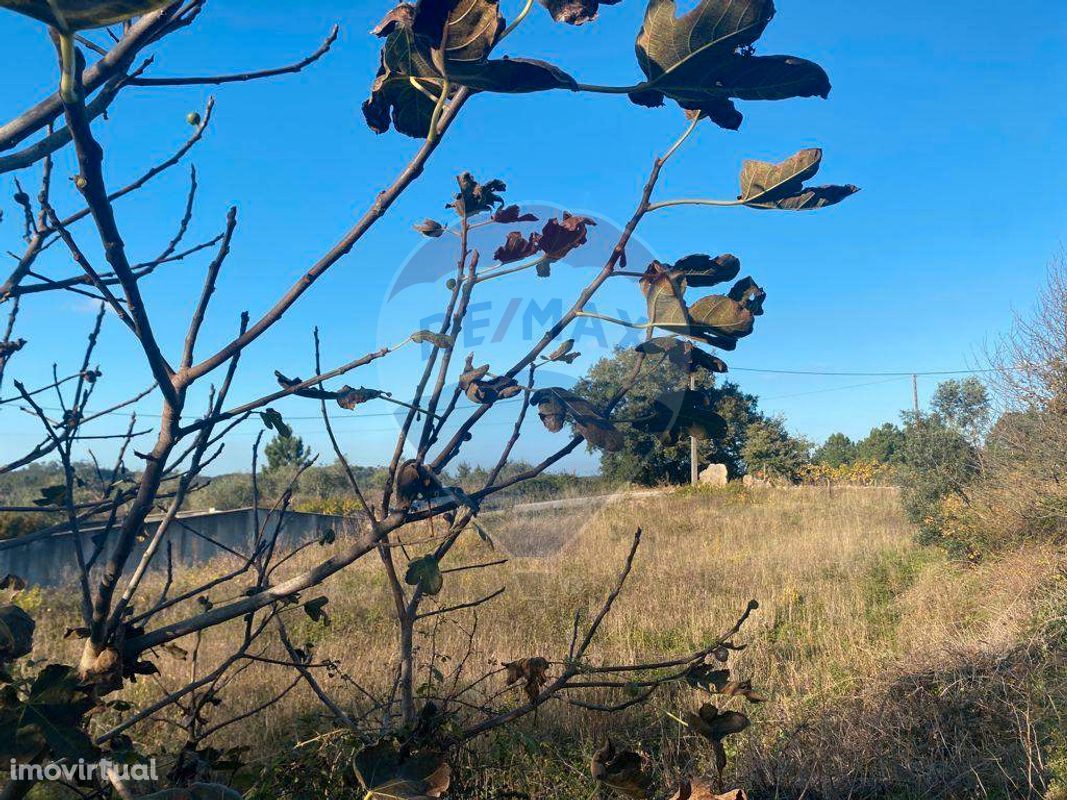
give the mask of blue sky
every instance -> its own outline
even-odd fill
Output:
[[[758,50],[810,57],[825,66],[835,86],[830,99],[742,104],[747,121],[736,134],[704,123],[665,173],[657,197],[732,197],[743,158],[778,160],[805,146],[825,148],[821,182],[854,182],[864,190],[839,207],[812,214],[771,214],[742,209],[683,208],[649,216],[633,252],[670,261],[693,252],[733,252],[768,292],[767,313],[728,361],[739,368],[849,372],[952,370],[976,366],[982,343],[1007,327],[1013,310],[1027,310],[1067,227],[1067,159],[1064,147],[1067,11],[1031,0],[1013,3],[1010,21],[989,3],[858,3],[846,0],[782,0]],[[293,60],[315,47],[335,21],[343,27],[335,52],[300,76],[214,89],[127,90],[100,131],[109,179],[118,186],[169,154],[190,132],[184,116],[216,95],[216,121],[189,161],[198,167],[201,188],[192,236],[220,231],[227,206],[239,205],[240,227],[205,330],[205,342],[221,342],[235,327],[239,310],[261,313],[347,228],[413,153],[417,143],[394,133],[378,137],[366,128],[359,110],[375,71],[379,42],[367,33],[390,4],[232,0],[211,3],[196,26],[158,48],[152,75],[179,75],[262,67]],[[480,96],[469,104],[421,179],[346,260],[334,268],[279,327],[248,351],[232,398],[250,398],[270,387],[272,370],[308,375],[311,327],[322,327],[327,365],[339,363],[420,328],[426,301],[443,297],[441,281],[389,293],[406,264],[429,257],[410,225],[428,215],[444,220],[455,173],[505,179],[510,202],[593,214],[602,233],[630,215],[653,157],[676,137],[683,123],[677,108],[644,109],[620,97],[557,92],[521,97]],[[858,437],[911,403],[911,381],[862,378],[800,376],[738,371],[732,377],[762,398],[765,410],[784,413],[792,430],[818,440],[838,429]],[[632,50],[644,4],[625,0],[581,28],[557,25],[539,8],[503,47],[508,54],[550,59],[589,84],[630,84],[641,77]],[[549,282],[527,276],[487,293],[470,346],[483,361],[501,364],[521,347],[523,322],[533,330],[552,302],[579,287],[594,273],[580,265],[559,267]],[[25,304],[20,333],[31,342],[7,378],[42,379],[54,360],[73,368],[92,317],[88,304],[70,296]],[[54,55],[39,25],[3,12],[0,30],[9,62],[21,65],[19,78],[0,85],[5,119],[43,95],[55,81]],[[118,210],[133,256],[150,257],[172,234],[183,205],[187,178],[182,167]],[[166,348],[178,350],[206,261],[163,268],[145,291]],[[387,459],[396,423],[381,405],[337,416],[347,451],[361,464]],[[148,382],[123,330],[111,321],[101,342],[101,403]],[[11,456],[37,437],[31,421],[8,405],[0,409],[0,457]],[[354,374],[348,382],[399,390],[420,355],[413,349],[395,363]],[[560,378],[572,381],[623,333],[580,330],[581,359]],[[325,446],[315,409],[292,400],[278,405],[316,450]],[[619,280],[598,303],[600,311],[641,316],[636,288]],[[241,468],[256,427],[250,424],[236,436],[220,467]],[[478,461],[504,432],[511,412],[504,408],[471,453]],[[0,231],[4,250],[18,249],[17,215],[8,207]],[[535,457],[553,444],[533,426],[520,455]],[[513,321],[505,341],[491,341],[505,314]],[[56,247],[49,275],[68,270]],[[928,397],[937,379],[923,378],[919,392]],[[521,3],[503,0],[505,15],[512,17]],[[0,177],[6,195],[14,191],[11,175]],[[147,416],[157,411],[154,401],[138,407]],[[65,157],[56,174],[75,172]]]

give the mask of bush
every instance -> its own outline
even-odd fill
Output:
[[[895,478],[895,472],[893,466],[889,464],[867,459],[862,459],[834,466],[823,463],[813,463],[804,466],[800,473],[801,481],[810,484],[841,484],[865,486],[887,485]]]
[[[12,539],[32,533],[52,523],[51,515],[25,513],[5,512],[0,514],[0,541]]]
[[[966,543],[955,538],[947,524],[949,511],[967,502],[967,489],[977,478],[979,462],[977,449],[960,430],[953,427],[940,415],[919,413],[909,416],[905,431],[903,459],[897,474],[904,509],[910,521],[919,527],[919,541],[926,543],[942,543],[954,551],[960,551]]]

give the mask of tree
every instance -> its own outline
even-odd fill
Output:
[[[857,459],[857,446],[849,437],[842,433],[832,433],[824,443],[815,450],[812,460],[816,463],[836,468],[851,463]]]
[[[274,471],[286,467],[294,467],[303,463],[308,458],[308,452],[301,438],[292,435],[284,436],[279,434],[270,441],[263,450],[267,460],[267,470]]]
[[[777,417],[760,420],[749,427],[742,454],[747,470],[754,474],[794,482],[798,480],[802,469],[809,461],[810,443],[801,438],[794,437],[789,434],[782,419]]]
[[[668,444],[656,433],[625,425],[623,446],[619,451],[602,452],[600,460],[602,476],[616,482],[633,482],[645,485],[688,482],[690,472],[690,450],[688,440]],[[704,368],[696,372],[696,383],[706,391],[715,412],[727,423],[724,434],[716,438],[700,440],[698,454],[701,464],[725,463],[731,475],[737,476],[743,473],[741,453],[748,427],[761,418],[756,397],[743,392],[732,382],[719,380]],[[645,417],[651,413],[655,403],[665,390],[683,391],[689,388],[689,376],[686,370],[663,358],[651,368],[640,370],[638,379],[631,384],[616,412],[621,419]],[[617,350],[612,356],[600,359],[576,385],[573,391],[597,405],[604,404],[626,387],[642,354],[633,350]]]
[[[211,304],[218,283],[228,279],[238,217],[231,208],[218,237],[186,243],[199,177],[194,172],[177,232],[147,262],[134,259],[130,229],[115,208],[182,160],[204,137],[214,105],[189,115],[189,138],[122,187],[105,170],[105,114],[130,85],[153,89],[253,81],[299,72],[325,57],[336,37],[336,28],[315,52],[296,64],[260,71],[178,78],[154,77],[148,51],[201,21],[204,1],[0,0],[49,26],[60,66],[56,91],[0,127],[0,173],[34,168],[37,198],[20,189],[13,199],[24,242],[0,293],[9,315],[0,349],[0,378],[34,349],[16,335],[20,304],[60,305],[68,292],[101,304],[80,361],[44,387],[15,380],[11,399],[31,410],[40,426],[40,442],[0,471],[58,458],[62,480],[40,491],[39,513],[63,515],[68,528],[101,521],[102,534],[75,550],[81,617],[69,627],[84,642],[77,665],[23,662],[4,690],[0,727],[23,760],[92,759],[102,746],[127,751],[141,723],[164,721],[181,733],[177,764],[211,767],[221,758],[215,734],[237,719],[222,698],[234,675],[271,644],[283,654],[276,662],[313,690],[330,716],[364,745],[352,762],[361,795],[441,796],[450,782],[447,754],[585,686],[590,669],[619,695],[600,710],[621,710],[664,686],[690,677],[728,649],[756,604],[750,603],[730,630],[687,653],[641,655],[628,665],[597,664],[592,647],[633,566],[642,536],[638,528],[615,583],[591,609],[578,609],[572,638],[552,658],[526,653],[506,666],[442,685],[420,642],[444,615],[469,614],[499,594],[430,606],[449,586],[447,563],[462,535],[489,537],[476,521],[483,500],[542,474],[586,441],[609,452],[622,446],[621,423],[673,441],[695,433],[714,439],[725,427],[704,391],[666,393],[640,418],[615,421],[624,392],[597,406],[562,388],[538,384],[540,366],[573,357],[564,335],[608,279],[639,277],[648,322],[633,325],[649,334],[637,371],[651,358],[715,368],[722,363],[696,345],[732,350],[752,331],[767,294],[749,277],[693,300],[685,292],[734,282],[741,264],[734,256],[685,255],[629,273],[626,246],[647,215],[684,205],[803,211],[833,206],[857,191],[849,185],[807,186],[822,165],[822,150],[804,149],[779,163],[746,160],[731,198],[653,199],[662,173],[685,149],[702,120],[729,129],[742,124],[733,100],[828,96],[830,81],[819,65],[796,57],[754,55],[754,46],[775,13],[771,0],[705,0],[679,18],[660,0],[651,3],[635,45],[643,79],[631,86],[591,86],[544,61],[495,57],[516,26],[531,18],[529,2],[509,26],[494,0],[429,0],[396,6],[373,32],[383,40],[379,68],[362,111],[371,130],[415,137],[415,152],[385,189],[368,191],[367,209],[257,316],[234,314],[234,333],[215,340],[204,320],[222,310]],[[676,103],[686,111],[678,133],[664,138],[629,219],[603,264],[559,319],[521,356],[492,366],[456,352],[475,295],[486,283],[523,273],[550,280],[553,265],[584,244],[591,218],[566,213],[541,221],[504,201],[505,182],[464,173],[441,196],[452,218],[418,224],[421,235],[444,242],[456,268],[442,291],[441,325],[324,368],[317,328],[307,358],[311,378],[296,378],[289,367],[275,373],[276,383],[234,400],[242,355],[311,295],[320,278],[343,261],[424,171],[470,99],[551,90],[626,95],[640,107]],[[144,576],[163,556],[168,535],[235,427],[248,423],[291,436],[274,402],[297,397],[319,411],[351,497],[361,510],[362,530],[328,554],[291,560],[279,536],[282,526],[263,524],[237,568],[217,575],[181,574],[158,599],[145,591]],[[328,596],[314,594],[328,578],[371,554],[394,602],[396,642],[389,688],[341,706],[314,677],[331,668],[291,642],[286,626],[301,615],[326,623]],[[391,459],[374,494],[344,455],[327,410],[386,403],[405,408]],[[181,347],[159,337],[143,282],[169,265],[205,257],[202,285],[185,299],[192,310]],[[514,426],[480,489],[447,486],[447,470],[491,408],[518,397]],[[103,372],[92,365],[105,315],[123,330],[129,353],[152,377],[147,389],[102,409],[94,400]],[[415,343],[429,352],[409,384],[388,389],[340,384],[341,378]],[[158,673],[160,651],[183,653],[191,661],[155,701],[124,707],[105,698],[139,676]],[[529,469],[502,477],[528,414],[534,413],[566,442]],[[75,460],[85,436],[107,436],[120,443],[114,465],[91,482]],[[0,662],[21,658],[32,647],[33,620],[11,603],[0,610],[18,636],[0,649]],[[148,396],[158,404],[158,426],[89,433]],[[593,777],[618,786],[614,770],[638,755],[600,751],[593,763]],[[559,21],[578,23],[596,16],[596,1],[547,5]],[[270,504],[283,516],[305,463]],[[472,248],[471,233],[485,228],[497,234],[496,251]],[[35,398],[54,391],[65,412],[55,420]],[[509,685],[521,687],[524,699],[502,708],[497,699]],[[13,780],[0,793],[20,797],[31,787]],[[161,520],[144,541],[146,516],[162,509]],[[453,662],[471,673],[479,660],[453,654]],[[185,784],[202,770],[193,767],[168,776]],[[120,22],[113,39],[91,32]],[[117,138],[154,145],[160,136]],[[748,719],[729,711],[733,731]],[[258,482],[252,485],[253,506],[262,504]],[[28,87],[40,76],[25,66]],[[70,186],[52,177],[74,173]],[[347,215],[352,198],[338,198]],[[209,635],[218,647],[198,646]]]
[[[892,423],[888,422],[872,429],[869,435],[855,444],[855,456],[857,460],[871,462],[877,464],[896,464],[902,459],[905,435],[902,429]]]
[[[931,402],[932,411],[949,425],[966,434],[975,442],[979,441],[989,423],[991,414],[991,402],[985,383],[973,376],[960,380],[952,379],[939,383]]]

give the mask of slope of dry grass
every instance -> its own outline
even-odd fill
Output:
[[[1063,554],[1037,546],[976,567],[951,564],[939,552],[915,546],[892,489],[785,490],[685,492],[526,515],[488,515],[485,521],[502,550],[515,554],[505,567],[450,573],[439,604],[465,603],[506,585],[506,594],[477,611],[478,647],[465,659],[465,675],[475,677],[503,662],[526,656],[565,657],[575,610],[594,610],[613,581],[638,524],[646,531],[633,573],[590,657],[615,663],[694,650],[729,626],[752,597],[762,605],[738,640],[749,645],[730,665],[766,693],[770,702],[746,708],[755,724],[732,741],[728,783],[747,787],[754,797],[869,798],[1057,797],[1054,783],[1067,753],[1059,704],[1067,699],[1065,657],[1067,594]],[[477,798],[518,797],[588,800],[596,790],[588,776],[587,757],[608,736],[647,752],[665,780],[710,770],[711,751],[677,720],[702,702],[697,691],[684,686],[662,691],[647,705],[609,716],[554,703],[510,729],[494,733],[465,755],[467,777],[456,796]],[[358,709],[363,699],[350,677],[373,691],[390,687],[393,637],[387,592],[378,563],[367,560],[328,583],[330,627],[293,616],[294,639],[314,642],[316,660],[337,660],[340,670],[322,681],[345,708]],[[251,722],[227,727],[216,736],[216,746],[243,744],[281,779],[257,796],[348,797],[333,776],[351,753],[352,742],[325,733],[332,725],[303,684]],[[473,612],[438,626],[425,622],[419,655],[448,684],[466,651]],[[227,691],[218,717],[253,707],[289,682],[291,673],[269,664],[252,664]],[[492,554],[474,537],[455,552],[452,566],[480,562]],[[205,663],[222,654],[232,631],[209,633],[200,647]],[[189,672],[189,664],[162,654],[163,685],[172,685]],[[176,744],[171,727],[147,724],[138,737]],[[59,607],[44,623],[40,641],[68,622]],[[130,691],[144,700],[159,689],[144,682]],[[517,691],[500,702],[519,703]],[[586,697],[604,703],[611,694]]]

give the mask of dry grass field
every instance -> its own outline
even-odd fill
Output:
[[[613,582],[638,524],[646,532],[631,576],[595,647],[593,658],[613,662],[693,651],[731,625],[751,597],[761,604],[738,640],[749,646],[730,661],[738,677],[750,677],[769,701],[746,709],[754,725],[729,741],[728,785],[746,787],[753,798],[1067,798],[1067,736],[1061,714],[1067,713],[1067,556],[1037,547],[974,566],[950,563],[939,551],[916,546],[892,489],[804,489],[688,491],[528,515],[494,514],[483,520],[499,543],[495,555],[473,535],[446,566],[461,566],[513,554],[503,567],[446,573],[441,605],[463,603],[505,586],[505,594],[477,610],[478,648],[465,659],[463,679],[476,677],[502,662],[537,654],[556,662],[566,656],[575,609],[595,610]],[[588,774],[588,756],[608,737],[647,752],[664,780],[711,772],[711,750],[678,720],[701,703],[698,691],[682,684],[659,692],[649,703],[609,716],[554,702],[512,728],[496,732],[465,754],[467,776],[453,797],[586,800],[599,794]],[[306,685],[302,683],[248,725],[227,725],[216,734],[217,746],[249,745],[249,760],[272,776],[253,789],[253,796],[345,797],[336,779],[354,748],[352,737],[337,733]],[[392,680],[387,590],[377,561],[368,559],[328,583],[330,626],[311,622],[296,609],[291,622],[294,640],[315,642],[314,659],[338,661],[338,671],[320,676],[326,690],[353,713],[366,706],[360,687],[387,690]],[[466,651],[475,611],[440,625],[425,621],[418,657],[449,684]],[[214,714],[220,719],[253,707],[291,682],[293,672],[266,663],[249,662]],[[143,701],[189,674],[190,663],[161,653],[159,682],[142,682],[129,691]],[[40,599],[54,610],[41,623],[59,628],[75,617],[56,597]],[[135,736],[179,744],[171,725],[148,722]],[[506,693],[499,674],[486,683],[499,706],[519,703],[519,689]],[[205,670],[225,630],[206,635],[199,649]],[[597,703],[613,699],[607,693],[583,698]],[[49,630],[38,641],[55,641]]]

